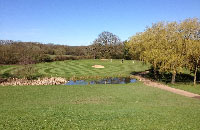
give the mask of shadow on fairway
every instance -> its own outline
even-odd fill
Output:
[[[144,72],[133,72],[130,74],[135,75],[139,75],[145,78],[146,78],[162,82],[169,83],[170,83],[172,78],[172,74],[170,73],[161,73],[157,72],[157,78],[155,78],[153,69],[150,69]],[[194,79],[195,78],[191,75],[189,74],[179,73],[181,74],[177,74],[176,77],[176,82],[179,83],[177,82],[182,83],[192,83]],[[197,83],[200,79],[200,73],[198,73],[197,76]]]

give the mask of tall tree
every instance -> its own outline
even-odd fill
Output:
[[[162,72],[168,72],[172,73],[172,78],[171,82],[174,83],[175,81],[176,74],[179,73],[184,65],[184,58],[183,51],[184,45],[182,44],[182,40],[178,32],[178,24],[175,22],[168,23],[160,22],[159,23],[153,24],[152,27],[148,27],[145,31],[145,32],[138,34],[130,39],[129,44],[131,53],[136,56],[140,56],[140,59],[146,62],[147,62],[151,63],[154,70],[154,74],[155,78],[159,78],[157,76],[157,71]]]
[[[185,50],[187,66],[194,75],[194,85],[196,85],[197,74],[198,70],[200,67],[200,22],[195,18],[191,19],[187,19],[182,22],[181,22],[179,30],[181,35],[183,39],[183,43],[185,44]]]
[[[112,33],[104,31],[100,34],[99,35],[97,39],[96,38],[92,45],[93,54],[95,58],[114,58],[123,57],[120,55],[123,55],[123,43],[122,45],[121,41],[118,36],[117,36]]]

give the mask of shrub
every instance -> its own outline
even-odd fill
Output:
[[[51,62],[55,60],[53,59],[48,55],[42,55],[40,58],[40,62]]]
[[[42,76],[41,74],[37,74],[37,72],[35,68],[33,66],[29,65],[24,65],[24,66],[16,71],[15,74],[17,78],[25,78],[29,80],[38,79],[39,77],[43,77]]]

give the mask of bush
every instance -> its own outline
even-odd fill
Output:
[[[53,59],[48,55],[42,55],[40,58],[40,62],[53,62],[55,60]]]
[[[39,79],[37,78],[42,77],[42,75],[41,74],[37,74],[37,72],[35,68],[33,66],[29,65],[24,65],[24,66],[16,71],[15,74],[17,78],[25,78],[29,80]]]

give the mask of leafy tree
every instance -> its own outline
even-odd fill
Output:
[[[153,24],[152,27],[148,27],[144,32],[132,37],[129,42],[130,50],[131,54],[137,57],[140,57],[140,60],[151,63],[154,70],[154,75],[157,80],[157,71],[162,72],[168,72],[172,73],[172,78],[171,82],[174,83],[175,81],[176,74],[179,73],[184,65],[184,60],[183,49],[184,45],[182,44],[182,40],[178,32],[178,24],[175,22],[170,23],[158,22],[160,23]]]
[[[198,70],[200,67],[200,21],[199,23],[198,19],[194,18],[195,19],[187,19],[182,22],[181,22],[179,30],[181,35],[183,39],[183,43],[185,44],[185,50],[187,66],[190,70],[190,71],[194,73],[194,85],[196,85],[197,74]]]
[[[161,22],[154,24],[150,27],[148,27],[144,32],[134,35],[136,36],[131,37],[127,44],[126,44],[130,53],[134,59],[139,59],[151,63],[154,69],[154,73],[156,79],[156,74],[157,70],[160,72],[167,72],[172,73],[172,78],[171,83],[175,83],[176,74],[181,72],[182,68],[186,67],[190,69],[194,74],[194,84],[196,84],[196,79],[197,72],[200,67],[200,30],[200,24],[198,19],[186,19],[180,23],[174,22],[167,23]]]
[[[125,59],[128,60],[132,59],[132,57],[130,53],[129,52],[130,48],[128,44],[130,43],[126,40],[123,42],[124,46],[124,54],[123,54]]]

